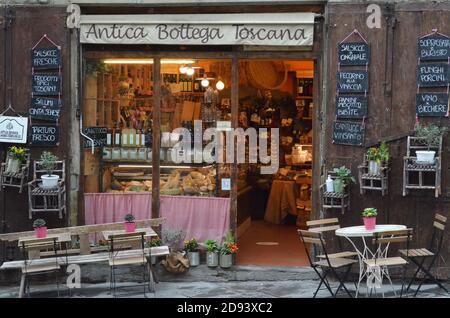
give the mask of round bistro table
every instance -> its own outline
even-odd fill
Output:
[[[358,294],[361,281],[368,275],[368,271],[365,269],[365,265],[364,261],[370,259],[378,257],[386,257],[388,252],[389,244],[381,251],[378,247],[374,252],[370,249],[366,241],[366,238],[371,238],[375,232],[403,230],[408,228],[404,225],[386,224],[376,225],[375,230],[366,230],[364,226],[354,226],[341,228],[336,230],[335,234],[340,237],[344,237],[351,243],[355,250],[358,254],[359,266],[359,278],[356,290],[356,298]],[[356,238],[361,238],[363,245],[363,249],[361,250],[355,245]],[[388,273],[383,270],[383,275],[386,275],[390,281]]]

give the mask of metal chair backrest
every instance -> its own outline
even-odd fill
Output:
[[[147,233],[144,231],[138,231],[134,232],[119,234],[114,234],[109,236],[110,252],[110,257],[114,258],[115,256],[114,254],[115,248],[117,249],[126,245],[132,245],[136,243],[140,242],[140,249],[142,250],[142,254],[144,255],[145,241],[144,237]]]
[[[298,233],[303,244],[309,261],[311,266],[314,267],[313,261],[311,258],[310,252],[307,246],[307,244],[312,244],[316,255],[318,254],[317,248],[319,248],[323,254],[324,254],[329,266],[331,267],[327,252],[326,251],[325,242],[323,239],[323,234],[320,232],[315,232],[303,230],[298,230]]]
[[[434,218],[433,225],[433,232],[429,247],[429,250],[435,253],[435,254],[439,254],[442,246],[445,230],[447,221],[447,217],[445,217],[440,214],[436,213]]]
[[[54,253],[55,261],[57,263],[58,240],[57,237],[51,237],[47,238],[43,238],[27,239],[22,241],[22,247],[24,262],[25,270],[30,264],[30,260],[28,252],[31,250],[36,250],[40,251],[44,250],[53,249]]]

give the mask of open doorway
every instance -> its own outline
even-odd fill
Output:
[[[298,237],[297,229],[306,227],[306,221],[310,219],[312,203],[312,181],[314,105],[314,60],[242,60],[240,64],[239,101],[239,125],[243,128],[253,127],[265,134],[269,144],[274,141],[271,135],[274,129],[278,129],[278,148],[267,146],[272,151],[278,151],[278,169],[273,174],[261,174],[260,164],[239,164],[238,204],[237,231],[240,249],[237,258],[238,264],[246,265],[293,266],[307,266],[308,261]]]

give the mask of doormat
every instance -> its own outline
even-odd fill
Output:
[[[257,245],[272,246],[279,245],[279,243],[277,242],[256,242]]]

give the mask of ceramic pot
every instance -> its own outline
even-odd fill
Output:
[[[374,230],[376,226],[376,217],[363,217],[363,219],[364,225],[366,230]]]
[[[230,268],[232,265],[232,254],[221,254],[220,257],[220,267],[223,268]]]
[[[188,257],[190,264],[190,266],[195,267],[193,266],[198,266],[200,263],[200,254],[197,250],[197,252],[188,252]]]
[[[45,188],[53,188],[57,187],[59,178],[59,177],[60,176],[51,174],[51,175],[46,174],[41,176],[42,182],[42,187]]]
[[[217,267],[219,264],[219,256],[218,252],[207,252],[206,256],[207,266],[210,267]]]

